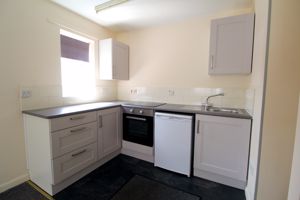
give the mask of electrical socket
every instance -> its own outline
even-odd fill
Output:
[[[169,96],[175,96],[175,91],[170,89],[168,91]]]
[[[131,95],[137,95],[138,92],[137,89],[131,89],[130,92]]]
[[[21,91],[21,97],[24,98],[28,98],[32,96],[32,94],[30,90],[25,90],[27,89]]]

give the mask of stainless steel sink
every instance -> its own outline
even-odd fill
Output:
[[[195,111],[204,112],[217,113],[222,114],[220,113],[227,114],[225,113],[230,114],[243,114],[243,113],[240,109],[232,108],[213,107],[209,107],[205,108],[205,106],[191,105],[185,105],[181,107],[184,109],[186,109]]]
[[[205,111],[212,112],[217,112],[228,113],[237,114],[241,114],[241,111],[238,109],[224,108],[210,107]]]

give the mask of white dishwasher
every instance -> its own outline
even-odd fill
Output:
[[[192,133],[192,124],[193,116],[181,114],[165,113],[159,112],[155,112],[154,145],[154,149],[155,154],[154,161],[154,165],[165,169],[190,176],[191,171]]]

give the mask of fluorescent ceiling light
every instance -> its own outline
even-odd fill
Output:
[[[102,3],[95,7],[96,13],[97,13],[103,10],[114,6],[119,4],[127,2],[129,0],[111,0],[107,1],[103,3]]]

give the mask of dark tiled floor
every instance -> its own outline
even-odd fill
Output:
[[[48,200],[48,199],[36,190],[31,187],[28,183],[24,183],[19,185],[18,186],[11,189],[0,194],[0,200]]]
[[[169,171],[154,167],[152,163],[147,162],[124,155],[120,155],[107,163],[54,196],[55,200],[109,200],[135,175],[139,175],[144,177],[161,183],[173,188],[178,189],[191,194],[202,197],[202,200],[245,200],[244,191],[202,179],[194,177],[189,178],[183,175],[170,172]],[[5,198],[0,195],[0,200],[10,200],[9,198]],[[32,200],[29,198],[23,198],[25,199]]]
[[[132,179],[115,194],[111,200],[199,200],[202,198],[197,196],[184,192],[180,190],[169,187],[164,184],[158,182],[138,175],[135,175]]]

